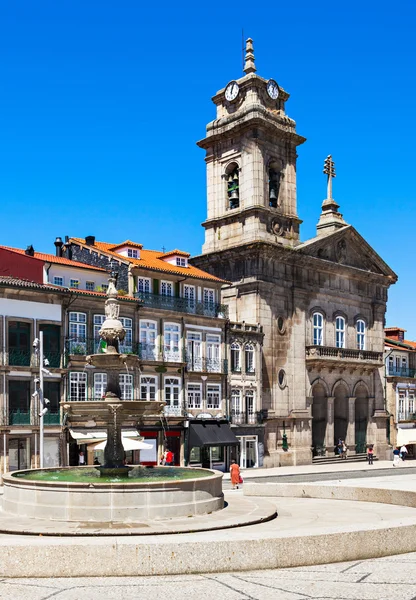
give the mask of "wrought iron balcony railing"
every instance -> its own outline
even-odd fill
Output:
[[[186,362],[185,357],[185,353],[182,348],[175,346],[164,347],[160,348],[154,344],[139,343],[129,344],[124,343],[119,346],[120,353],[131,354],[137,355],[142,361],[153,361],[182,363]],[[94,338],[68,338],[65,343],[67,354],[74,356],[78,355],[83,356],[90,354],[100,353],[105,351],[105,343],[98,339]]]
[[[0,350],[0,365],[18,366],[25,367],[30,367],[34,368],[39,366],[39,360],[38,355],[34,352],[32,348],[22,349],[10,348],[7,350],[4,349]],[[48,362],[45,366],[53,368],[60,368],[63,364],[63,353],[58,351],[52,352],[44,351],[44,357]]]
[[[230,418],[231,423],[236,424],[257,424],[261,421],[257,412],[246,411],[242,412],[232,410]]]
[[[187,369],[190,372],[200,372],[213,373],[228,374],[228,361],[225,359],[215,359],[189,356],[189,354],[186,355]]]
[[[9,425],[31,425],[31,415],[30,411],[22,411],[19,409],[15,410],[11,409],[13,410],[9,410]]]
[[[181,298],[170,296],[161,295],[142,292],[138,292],[133,295],[142,301],[143,305],[147,307],[158,309],[174,311],[184,313],[200,315],[211,317],[228,318],[228,306],[223,304],[207,302],[199,302],[185,298]]]
[[[414,412],[406,411],[402,411],[398,413],[398,422],[403,421],[416,421],[416,413]]]

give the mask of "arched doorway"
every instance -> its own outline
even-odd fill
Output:
[[[361,385],[357,387],[355,405],[355,433],[356,453],[362,453],[366,452],[368,416],[368,404],[369,402],[366,387]]]
[[[313,388],[312,419],[312,437],[313,455],[316,456],[324,455],[325,451],[325,443],[327,420],[327,397],[325,389],[323,385],[318,382]]]
[[[340,384],[335,388],[334,401],[334,447],[338,444],[339,439],[345,441],[347,436],[348,422],[348,390],[344,384]]]

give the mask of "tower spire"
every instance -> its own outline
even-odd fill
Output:
[[[342,216],[338,211],[339,206],[332,197],[332,181],[335,176],[335,165],[331,155],[328,155],[324,162],[324,167],[323,172],[327,177],[327,197],[323,202],[321,215],[317,227],[317,234],[320,235],[328,233],[347,225]]]
[[[253,43],[253,40],[249,37],[246,42],[246,46],[245,59],[244,69],[243,69],[246,74],[254,73],[256,71],[255,62]]]

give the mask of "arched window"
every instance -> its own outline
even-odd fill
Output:
[[[336,334],[336,347],[339,348],[345,348],[345,321],[344,317],[340,316],[336,317],[336,328],[335,326]]]
[[[357,348],[360,350],[365,350],[366,342],[366,327],[365,323],[362,319],[358,319],[356,323],[356,336]]]
[[[281,174],[280,165],[276,162],[271,162],[269,166],[268,174],[269,178],[269,206],[276,208],[279,206],[279,194]]]
[[[234,372],[241,372],[241,351],[240,346],[237,342],[233,342],[230,347],[231,353],[231,371]]]
[[[324,342],[323,335],[323,315],[316,311],[313,315],[313,344],[321,346]]]
[[[255,371],[255,364],[254,357],[255,359],[254,346],[251,344],[246,344],[245,349],[245,367],[246,373],[254,373]]]
[[[239,207],[239,169],[237,163],[233,163],[229,165],[226,171],[227,191],[228,204],[230,209],[234,209]]]
[[[241,395],[241,391],[238,389],[233,389],[231,393],[231,417],[233,423],[242,423],[242,416]]]

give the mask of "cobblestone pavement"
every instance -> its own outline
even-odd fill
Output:
[[[188,599],[227,600],[416,600],[416,553],[371,560],[340,563],[313,567],[244,572],[231,574],[170,576],[162,577],[40,579],[0,579],[0,599],[20,600],[107,600],[165,600]]]

